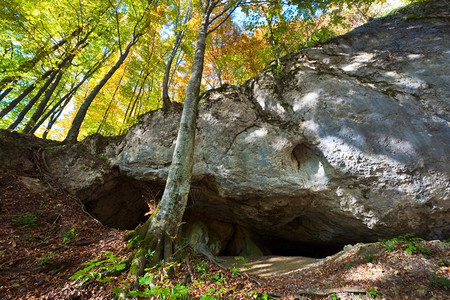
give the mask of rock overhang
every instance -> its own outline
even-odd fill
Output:
[[[401,16],[378,20],[321,46],[309,48],[283,58],[281,71],[267,70],[241,87],[225,86],[219,90],[206,93],[201,100],[197,129],[194,172],[190,203],[186,214],[212,218],[242,226],[262,235],[275,236],[292,241],[320,244],[332,244],[374,240],[413,231],[427,238],[449,238],[449,150],[450,146],[448,68],[450,64],[448,7],[443,7],[443,0],[426,4],[435,8],[429,18],[409,20]],[[178,110],[166,112],[160,110],[146,114],[120,141],[115,141],[105,155],[109,164],[98,179],[82,183],[98,185],[108,177],[107,167],[119,170],[120,176],[163,186],[168,173],[180,115]],[[69,169],[65,175],[69,185],[78,178]],[[55,173],[62,167],[56,164]]]

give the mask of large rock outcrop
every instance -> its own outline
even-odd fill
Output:
[[[187,216],[191,219],[212,219],[237,225],[262,236],[276,237],[281,240],[310,244],[331,245],[371,240],[412,231],[428,238],[448,238],[450,229],[449,173],[450,121],[449,108],[450,32],[449,9],[447,1],[433,1],[402,10],[396,14],[370,23],[320,46],[308,48],[284,58],[281,70],[274,71],[270,68],[240,87],[228,86],[206,93],[201,101],[197,130],[194,175]],[[164,112],[160,110],[146,114],[138,125],[131,128],[125,137],[99,150],[117,174],[161,188],[170,166],[180,111]],[[104,172],[95,176],[97,184],[82,188],[73,182],[72,170],[61,165],[61,159],[58,164],[49,164],[54,173],[66,176],[66,183],[75,192],[88,189],[92,197],[98,185],[114,181]]]

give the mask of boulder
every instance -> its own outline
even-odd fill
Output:
[[[272,65],[258,76],[240,87],[228,86],[205,93],[201,99],[197,127],[195,161],[189,205],[186,214],[191,219],[203,220],[205,216],[226,223],[234,224],[266,238],[274,237],[298,243],[332,246],[390,237],[408,232],[414,232],[426,238],[449,238],[450,226],[449,176],[450,122],[449,110],[450,28],[449,8],[446,1],[438,0],[411,6],[387,17],[375,20],[343,36],[338,37],[323,45],[308,48],[283,58],[281,69]],[[76,189],[95,194],[95,188],[120,176],[162,187],[167,177],[176,137],[180,110],[166,111],[159,110],[148,113],[125,136],[98,150],[104,157],[109,171],[97,171],[90,181],[79,179],[69,168],[50,162],[50,170],[62,170],[72,191]],[[98,161],[98,152],[96,163],[73,162],[79,173],[88,174]],[[263,246],[270,250],[270,242]]]
[[[376,20],[354,31],[320,46],[308,48],[284,58],[281,71],[270,68],[241,87],[225,86],[202,96],[197,128],[195,160],[190,214],[205,215],[221,221],[235,223],[263,235],[275,236],[298,242],[326,244],[355,242],[400,234],[406,232],[415,232],[430,238],[445,238],[449,236],[449,151],[450,147],[449,106],[450,31],[448,5],[443,1],[434,1],[421,7],[421,18],[409,18],[411,7],[386,18]],[[180,113],[157,111],[145,115],[140,123],[132,128],[122,141],[119,153],[112,161],[125,175],[142,180],[164,182],[170,165]]]

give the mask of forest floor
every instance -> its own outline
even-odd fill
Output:
[[[148,285],[149,277],[142,278],[141,287],[133,292],[135,296],[144,295],[149,299],[153,295],[170,294],[174,300],[176,296],[188,295],[192,299],[368,299],[372,298],[389,299],[450,299],[450,246],[448,242],[434,241],[417,241],[407,237],[390,242],[354,245],[335,255],[319,261],[300,257],[227,258],[222,263],[230,267],[224,269],[195,254],[187,247],[183,249],[184,257],[181,263],[169,262],[149,271],[153,276],[153,286]],[[120,272],[121,267],[120,260],[129,256],[133,251],[125,239],[125,232],[103,226],[84,211],[80,203],[38,172],[23,174],[19,172],[0,169],[0,299],[114,299],[114,293],[119,293],[121,288],[129,290],[126,274]],[[78,280],[69,279],[76,271]],[[184,283],[188,288],[183,287],[180,282]],[[83,279],[88,280],[81,285]]]

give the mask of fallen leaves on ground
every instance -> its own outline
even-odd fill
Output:
[[[0,169],[0,299],[113,299],[113,288],[119,288],[127,283],[126,274],[118,274],[108,282],[88,281],[80,287],[77,281],[69,279],[83,264],[96,258],[103,259],[107,250],[118,258],[127,258],[133,251],[126,247],[125,232],[103,226],[83,211],[81,203],[41,176],[39,172],[26,174]],[[181,282],[189,282],[189,296],[194,299],[207,295],[213,298],[240,299],[262,299],[270,296],[285,299],[368,299],[378,296],[382,299],[449,299],[448,281],[450,276],[449,261],[450,247],[447,242],[427,241],[422,245],[431,251],[429,255],[417,253],[410,254],[400,247],[390,252],[386,251],[381,243],[355,245],[334,256],[282,276],[260,277],[221,268],[186,249],[188,259],[172,266],[171,274],[161,275],[162,268],[155,272],[167,286],[174,287]]]

